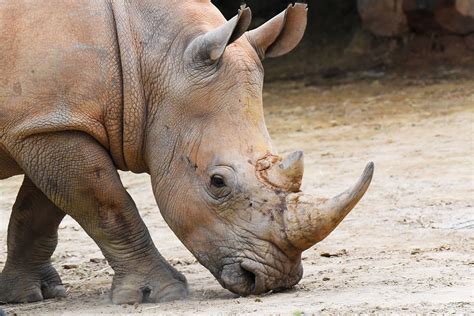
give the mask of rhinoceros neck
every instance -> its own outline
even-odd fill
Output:
[[[165,112],[157,94],[163,94],[166,84],[170,69],[165,69],[169,63],[165,58],[172,58],[172,50],[179,46],[183,36],[178,36],[183,27],[179,6],[181,0],[143,0],[139,1],[115,0],[111,3],[116,27],[117,41],[122,77],[122,102],[123,106],[122,135],[122,151],[121,155],[126,169],[136,172],[148,172],[148,167],[144,158],[146,144],[145,139],[149,131],[146,130],[150,125],[157,112],[159,112],[162,120]]]
[[[116,0],[112,2],[112,8],[115,24],[120,66],[122,78],[122,145],[121,159],[125,165],[124,169],[139,173],[147,170],[143,160],[143,151],[147,109],[146,108],[145,97],[141,73],[137,39],[137,35],[133,27],[130,3],[125,0]]]

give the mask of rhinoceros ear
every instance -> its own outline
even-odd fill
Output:
[[[212,63],[218,61],[222,56],[227,46],[228,45],[243,35],[247,30],[251,22],[251,10],[243,4],[239,10],[237,15],[219,27],[213,30],[199,36],[192,41],[186,50],[191,54],[193,60],[207,61]]]
[[[297,4],[287,6],[287,9],[272,19],[256,29],[247,32],[248,39],[255,49],[262,60],[266,57],[277,57],[285,54],[294,49],[301,40],[304,34],[307,22],[307,5],[302,3],[295,3]]]

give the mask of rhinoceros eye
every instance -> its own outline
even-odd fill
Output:
[[[236,177],[235,172],[232,168],[228,166],[219,165],[210,168],[213,168],[208,171],[208,177],[204,178],[206,182],[203,187],[206,191],[208,196],[212,198],[212,203],[222,203],[231,197],[236,185]]]
[[[222,188],[226,186],[226,185],[225,181],[223,177],[219,175],[213,175],[211,178],[211,185],[217,188]]]

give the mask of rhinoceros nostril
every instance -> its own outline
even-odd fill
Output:
[[[148,302],[151,294],[152,290],[150,286],[145,286],[141,288],[140,289],[142,293],[142,298],[143,302]]]
[[[241,265],[241,268],[243,272],[243,276],[249,281],[250,289],[250,293],[248,294],[252,294],[255,292],[256,286],[256,274],[251,271],[250,271]]]

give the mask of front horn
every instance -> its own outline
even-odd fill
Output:
[[[342,220],[355,206],[365,193],[369,186],[374,172],[374,165],[371,161],[367,165],[362,175],[354,186],[350,189],[341,194],[330,199],[319,199],[312,196],[299,193],[289,194],[286,199],[288,210],[285,215],[286,233],[289,240],[292,245],[299,250],[304,251],[323,239],[333,231]]]

